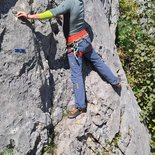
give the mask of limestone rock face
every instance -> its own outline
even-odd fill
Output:
[[[1,0],[0,3],[0,152],[12,148],[14,155],[38,155],[47,154],[42,149],[47,145],[51,145],[54,154],[63,155],[101,155],[105,154],[114,155],[150,155],[149,138],[148,131],[140,121],[139,116],[140,109],[137,104],[136,100],[131,89],[128,84],[117,53],[115,43],[115,32],[119,13],[118,10],[118,1],[113,2],[107,0],[103,1],[97,0],[84,0],[86,20],[91,26],[94,32],[94,37],[93,46],[106,63],[116,75],[120,75],[122,80],[122,89],[120,93],[112,88],[112,86],[102,79],[95,71],[86,59],[83,67],[88,106],[87,113],[82,114],[72,121],[66,118],[68,109],[74,104],[72,85],[70,78],[70,73],[67,58],[65,52],[65,40],[64,40],[61,26],[54,19],[50,21],[27,21],[23,19],[18,20],[11,11],[16,11],[39,12],[54,6],[54,4],[48,0],[40,1],[42,0],[13,0],[9,1],[5,0]],[[24,49],[23,53],[15,50],[20,48]]]

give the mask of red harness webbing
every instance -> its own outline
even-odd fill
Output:
[[[77,51],[76,54],[77,57],[83,57],[85,53],[81,51]],[[86,52],[88,52],[92,50],[92,45],[91,45],[87,47]],[[73,54],[75,54],[74,51],[75,53],[74,49],[70,49],[69,48],[68,53]]]
[[[76,51],[76,56],[79,57],[83,57],[84,53],[82,51],[78,51],[77,53]],[[67,53],[74,54],[74,50],[72,49],[67,51],[69,52]]]
[[[67,37],[66,40],[67,45],[71,44],[80,40],[83,38],[86,38],[84,37],[88,36],[88,34],[86,30],[84,28],[83,30],[77,33]]]

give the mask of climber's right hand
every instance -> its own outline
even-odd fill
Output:
[[[21,17],[28,18],[28,14],[25,12],[20,11],[19,13],[18,11],[16,15],[19,19]]]

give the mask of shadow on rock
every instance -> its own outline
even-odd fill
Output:
[[[7,14],[12,7],[16,4],[17,0],[10,0],[8,1],[4,0],[0,0],[0,13],[3,14]]]
[[[121,96],[122,86],[121,85],[119,86],[112,85],[113,88],[116,93],[120,96]]]
[[[49,75],[51,76],[47,79],[45,79],[45,80],[41,87],[39,91],[40,91],[41,99],[42,106],[41,109],[43,112],[47,112],[51,113],[51,108],[53,107],[52,102],[53,96],[54,98],[53,93],[55,89],[54,86],[53,76],[50,72],[49,70]]]

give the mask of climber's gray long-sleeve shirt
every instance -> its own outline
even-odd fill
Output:
[[[84,28],[85,21],[84,20],[84,5],[82,0],[64,0],[60,5],[55,8],[50,10],[54,15],[55,16],[64,15],[64,19],[63,26],[64,36],[67,37],[80,31]]]

